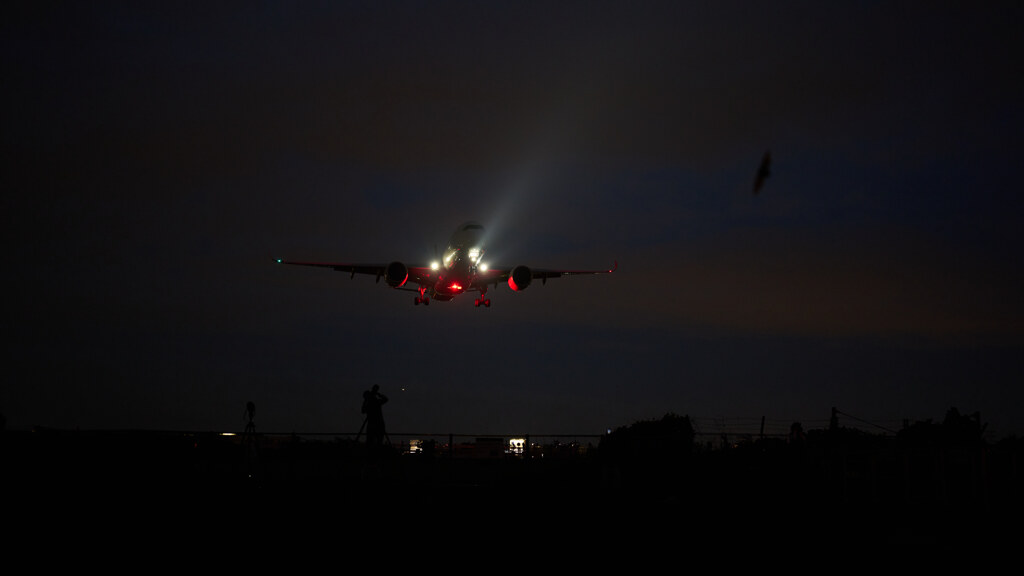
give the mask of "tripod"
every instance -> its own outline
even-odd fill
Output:
[[[365,417],[363,422],[356,437],[356,442],[358,442],[361,435],[366,426],[368,421],[368,417]],[[391,446],[391,442],[386,430],[382,430],[383,438],[388,446]],[[369,440],[369,434],[368,437]]]

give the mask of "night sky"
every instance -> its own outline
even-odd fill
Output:
[[[384,410],[390,433],[593,434],[672,413],[692,417],[699,432],[759,428],[826,427],[832,406],[843,412],[842,424],[896,430],[905,421],[942,420],[948,408],[979,414],[991,438],[1024,434],[1024,273],[1021,178],[1024,151],[1024,11],[1019,2],[850,2],[13,2],[2,18],[6,364],[0,407],[8,428],[241,430],[246,401],[255,401],[257,429],[269,432],[356,432],[362,391],[377,383],[391,399]],[[361,262],[426,261],[466,219],[490,229],[488,259],[494,266],[619,269],[611,275],[559,278],[516,293],[503,286],[489,292],[491,308],[474,308],[472,296],[414,307],[413,294],[331,270],[276,265],[275,258]],[[769,150],[772,173],[755,195],[754,176]]]

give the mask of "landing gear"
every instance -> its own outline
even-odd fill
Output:
[[[485,297],[486,290],[481,290],[481,294],[479,298],[475,299],[474,303],[476,307],[483,305],[490,308],[491,300]]]
[[[414,305],[424,304],[425,306],[429,305],[430,298],[425,295],[426,287],[418,287],[419,294],[414,300]]]

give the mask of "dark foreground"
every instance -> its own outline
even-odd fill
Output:
[[[8,500],[22,503],[15,518],[36,530],[78,528],[84,538],[92,534],[89,527],[110,526],[149,532],[187,528],[189,535],[219,528],[235,536],[249,530],[266,540],[348,534],[351,543],[367,538],[423,544],[458,540],[461,546],[496,548],[542,542],[585,543],[610,552],[625,542],[657,544],[660,555],[689,550],[805,549],[842,551],[852,555],[923,551],[988,558],[1016,545],[1022,533],[1019,449],[1006,453],[988,449],[940,455],[876,450],[801,450],[753,445],[726,451],[688,452],[684,455],[602,453],[598,450],[560,458],[525,458],[518,456],[459,458],[443,453],[404,454],[386,447],[378,453],[368,453],[365,445],[351,440],[260,439],[251,445],[215,435],[132,432],[49,432],[3,433],[3,467]]]

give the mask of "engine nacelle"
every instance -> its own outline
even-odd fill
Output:
[[[520,291],[524,290],[530,285],[532,278],[531,270],[528,267],[520,265],[513,268],[508,280],[508,286],[514,291]]]
[[[401,262],[395,261],[388,264],[385,271],[385,278],[386,282],[391,288],[396,288],[403,286],[408,281],[408,269],[406,265]]]

